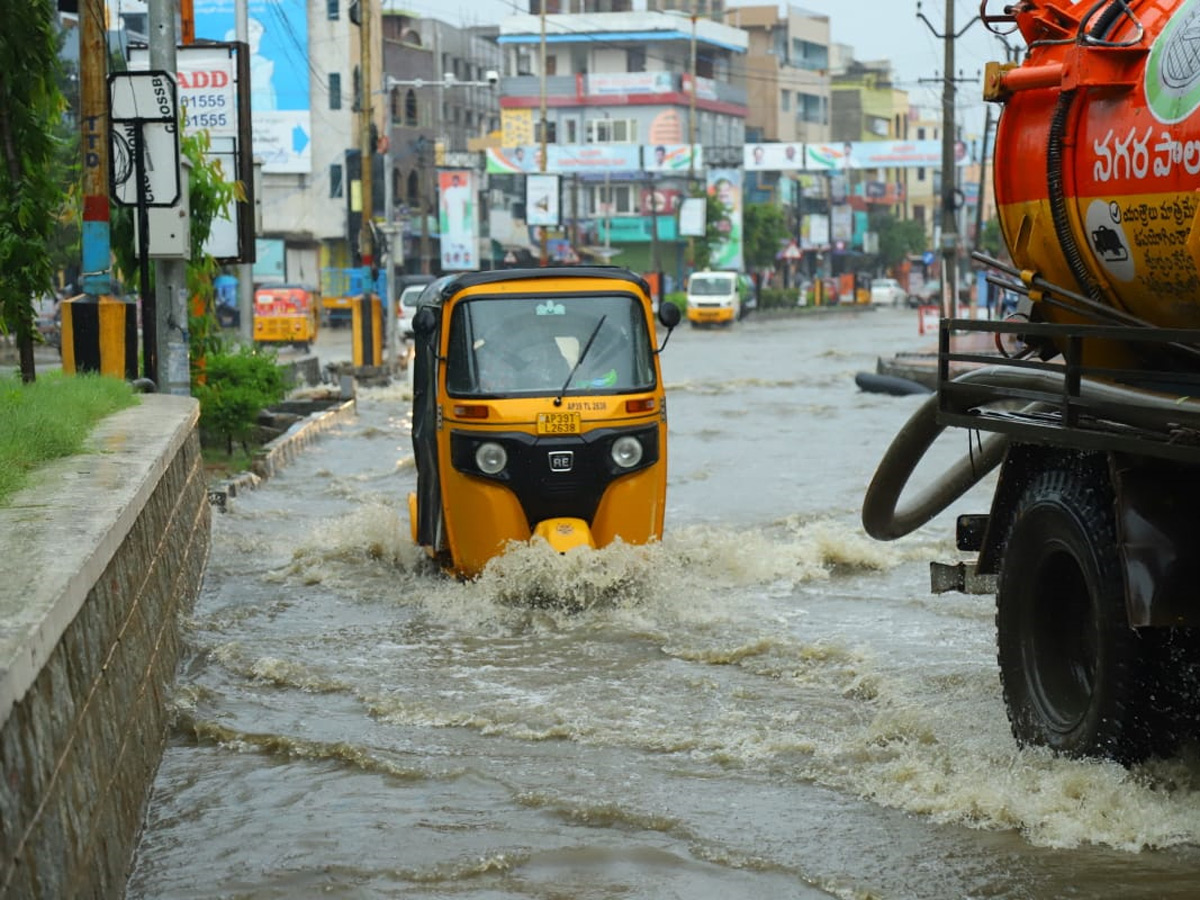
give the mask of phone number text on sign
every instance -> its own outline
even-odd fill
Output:
[[[232,60],[228,60],[228,67],[209,62],[201,68],[181,69],[178,73],[179,97],[185,111],[185,129],[207,129],[212,136],[237,136],[237,117],[235,111],[235,98]]]

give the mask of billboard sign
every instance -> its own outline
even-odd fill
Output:
[[[703,147],[699,144],[692,145],[684,144],[653,144],[641,146],[642,170],[646,172],[682,174],[703,169]]]
[[[478,213],[473,171],[466,169],[438,170],[439,204],[439,229],[441,252],[441,264],[443,271],[478,269]]]
[[[311,139],[310,72],[308,38],[308,4],[303,0],[248,0],[248,30],[249,66],[251,86],[250,103],[253,127],[253,155],[263,159],[263,173],[308,173],[312,172]],[[238,0],[193,0],[196,38],[217,41],[236,41],[235,10]]]
[[[733,168],[708,169],[707,176],[707,192],[717,199],[723,209],[717,225],[720,238],[711,255],[710,266],[715,269],[743,270],[742,191],[742,170]]]
[[[532,225],[555,226],[559,224],[560,197],[560,180],[558,175],[532,174],[526,176],[526,223]]]
[[[757,143],[743,145],[743,168],[747,171],[796,171],[804,169],[804,145],[800,143]]]

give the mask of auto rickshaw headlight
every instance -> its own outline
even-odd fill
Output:
[[[494,442],[487,442],[480,445],[475,452],[475,461],[480,471],[488,475],[495,475],[501,472],[507,464],[507,454],[503,446]]]
[[[611,458],[618,467],[626,469],[634,467],[642,460],[644,451],[642,444],[637,438],[630,435],[625,435],[614,441],[611,450]]]

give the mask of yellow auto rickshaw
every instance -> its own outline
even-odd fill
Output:
[[[448,572],[472,579],[510,542],[540,536],[561,553],[579,546],[603,547],[617,539],[639,545],[662,537],[667,467],[666,409],[650,293],[642,278],[619,267],[579,266],[464,273],[430,284],[414,316],[413,437],[418,489],[408,498],[413,540]],[[658,319],[669,331],[680,321],[679,307],[664,303]]]
[[[290,344],[306,352],[317,338],[321,313],[320,292],[312,285],[284,283],[264,285],[255,290],[254,299],[253,339],[256,343],[271,344]]]

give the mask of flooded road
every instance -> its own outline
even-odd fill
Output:
[[[214,518],[214,544],[205,585],[186,631],[190,646],[175,698],[176,725],[161,767],[128,893],[129,898],[468,898],[472,900],[729,900],[733,898],[1192,898],[1200,891],[1200,759],[1151,763],[1130,771],[1109,763],[1066,761],[1014,746],[1004,714],[995,662],[992,598],[928,594],[928,560],[953,560],[953,515],[986,511],[989,481],[917,533],[891,545],[869,540],[858,523],[863,493],[888,442],[923,398],[861,393],[853,380],[880,356],[925,345],[913,311],[884,309],[800,318],[751,318],[729,331],[677,330],[664,352],[670,432],[666,535],[661,545],[562,558],[532,547],[507,555],[474,583],[459,584],[426,572],[410,539],[405,497],[414,485],[406,392],[399,388],[361,391],[358,419],[318,439],[282,473]],[[966,450],[965,435],[946,435],[917,479]],[[558,600],[559,608],[530,604],[533,596]]]

